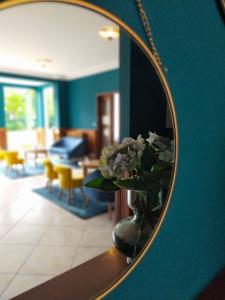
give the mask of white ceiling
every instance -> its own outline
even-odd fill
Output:
[[[46,3],[40,3],[21,5],[0,11],[0,72],[9,72],[18,74],[40,76],[45,78],[64,79],[69,79],[81,77],[113,69],[118,68],[119,64],[119,40],[108,41],[101,38],[98,33],[101,28],[107,25],[113,25],[111,21],[98,14],[82,8],[65,4],[45,2]],[[38,65],[36,60],[43,57],[51,59],[53,63],[45,69]]]

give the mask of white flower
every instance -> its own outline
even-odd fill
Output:
[[[113,163],[113,168],[115,177],[120,178],[122,178],[124,174],[124,172],[130,172],[133,168],[133,163],[135,156],[133,156],[133,152],[129,152],[129,150],[127,154],[117,153],[117,155]]]
[[[102,176],[108,179],[112,178],[113,177],[110,173],[107,165],[101,165],[99,168],[99,169],[101,172]]]
[[[115,144],[114,145],[106,147],[102,150],[102,154],[101,156],[106,159],[109,158],[115,154],[118,150],[120,146],[121,145]]]
[[[168,150],[163,150],[165,151],[161,151],[159,154],[159,160],[165,161],[166,162],[170,162],[172,159],[172,152]]]
[[[133,138],[127,137],[129,138],[124,138],[122,141],[121,147],[124,147],[129,146],[133,144],[135,140]]]
[[[143,154],[143,151],[138,151],[137,153],[137,157],[139,161],[140,161]]]
[[[148,142],[150,146],[160,137],[155,133],[149,132],[149,138],[145,140],[149,141]]]
[[[142,152],[144,151],[146,146],[144,140],[141,135],[138,135],[137,140],[135,140],[132,146],[135,151],[142,151]]]
[[[149,138],[145,139],[140,135],[138,135],[137,139],[129,138],[123,139],[122,143],[109,146],[103,149],[102,154],[100,160],[100,164],[99,168],[103,177],[110,179],[111,178],[122,179],[128,176],[135,176],[142,167],[142,157],[146,147],[152,148],[153,153],[157,154],[159,160],[167,162],[172,164],[174,157],[174,146],[172,142],[170,143],[169,139],[160,137],[155,133],[149,132]]]

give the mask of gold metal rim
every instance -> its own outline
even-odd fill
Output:
[[[126,31],[140,47],[144,52],[147,57],[154,68],[162,85],[168,101],[172,116],[172,121],[174,133],[175,150],[175,161],[172,180],[167,198],[157,226],[155,228],[147,244],[144,249],[135,261],[131,266],[116,282],[112,282],[111,286],[104,290],[98,295],[92,295],[97,299],[101,299],[104,297],[119,285],[134,269],[137,266],[148,250],[153,242],[159,230],[167,212],[169,204],[171,200],[172,192],[174,187],[177,169],[178,159],[178,130],[175,109],[172,96],[168,85],[165,77],[160,67],[155,58],[144,41],[127,25],[121,20],[117,17],[103,9],[95,5],[89,3],[83,0],[19,0],[7,0],[0,4],[0,10],[12,7],[18,5],[35,3],[48,2],[62,3],[67,4],[76,5],[81,7],[86,8],[100,14],[116,23]]]

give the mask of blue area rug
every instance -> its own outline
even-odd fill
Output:
[[[18,168],[18,170],[17,172],[15,168],[10,168],[5,175],[5,168],[6,168],[4,164],[1,164],[0,167],[0,174],[2,174],[5,176],[6,176],[11,179],[17,179],[25,177],[39,175],[44,173],[44,169],[43,169],[42,165],[36,165],[38,166],[30,165],[25,165],[25,167],[23,168]]]
[[[46,188],[47,187],[34,189],[33,192],[34,192],[40,195],[46,199],[58,205],[64,209],[77,216],[83,219],[86,219],[97,215],[106,212],[108,208],[107,203],[105,202],[98,201],[92,198],[88,198],[89,202],[87,206],[85,208],[84,206],[84,202],[83,198],[79,189],[75,189],[75,195],[73,195],[73,197],[70,201],[70,205],[67,204],[67,197],[66,193],[62,195],[61,199],[59,201],[57,198],[57,194],[59,190],[57,186],[53,186],[53,190],[50,194]]]

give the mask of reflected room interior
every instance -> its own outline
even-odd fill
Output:
[[[147,139],[150,131],[166,138],[168,143],[174,139],[171,113],[167,96],[155,68],[134,40],[122,29],[110,20],[94,12],[80,7],[46,2],[18,6],[0,11],[0,160],[0,253],[5,262],[0,261],[0,281],[5,283],[0,288],[0,295],[5,299],[9,299],[89,260],[116,246],[112,239],[113,228],[123,219],[128,217],[132,218],[133,211],[126,202],[131,195],[125,189],[115,192],[101,191],[86,187],[85,183],[99,176],[99,160],[103,148],[120,142],[126,137],[136,138],[140,134]],[[157,224],[166,202],[169,188],[160,189],[161,205],[154,215],[154,220],[149,237]],[[124,260],[128,259],[124,252]]]

